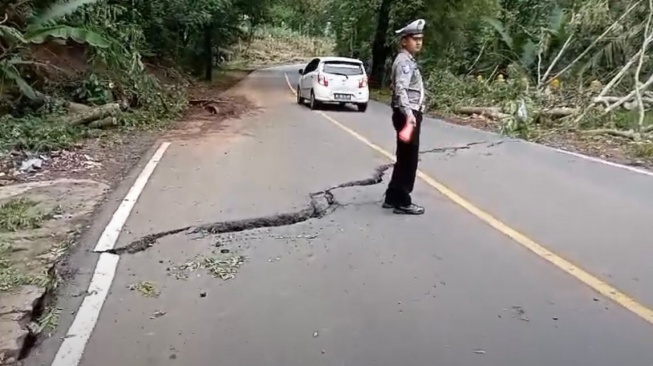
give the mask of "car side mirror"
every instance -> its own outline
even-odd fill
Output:
[[[302,69],[300,69],[299,72],[300,75],[303,75],[304,74],[304,70]]]

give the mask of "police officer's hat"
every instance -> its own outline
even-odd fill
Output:
[[[421,35],[422,36],[425,24],[425,19],[418,19],[409,24],[403,28],[395,31],[396,34],[401,38],[408,36]]]

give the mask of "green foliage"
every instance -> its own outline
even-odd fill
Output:
[[[113,96],[111,91],[112,87],[112,82],[100,79],[99,75],[93,73],[83,80],[81,84],[75,91],[73,95],[76,100],[85,104],[96,105],[106,104],[107,103],[113,101]]]
[[[34,285],[45,288],[50,285],[50,280],[47,275],[37,276],[31,276],[18,269],[10,259],[13,249],[11,244],[4,242],[0,242],[0,293],[13,290],[18,287],[26,285]]]
[[[35,116],[27,116],[19,118],[15,118],[9,115],[0,117],[0,150],[4,151],[11,150],[46,151],[63,149],[72,147],[77,141],[83,138],[96,136],[96,132],[65,124],[56,117],[47,118]]]
[[[32,44],[41,44],[52,38],[66,40],[70,39],[79,43],[87,43],[95,47],[108,47],[109,41],[100,35],[90,30],[62,25],[50,25],[56,20],[75,11],[84,4],[95,1],[74,1],[53,3],[44,11],[34,15],[25,30],[22,31],[14,27],[3,25],[0,29],[1,38],[7,46],[0,49],[0,82],[3,86],[0,90],[4,93],[4,84],[9,81],[13,82],[23,95],[31,99],[36,99],[39,95],[23,78],[19,68],[22,65],[28,65],[32,64],[22,58],[23,50]]]
[[[47,219],[50,215],[43,213],[37,209],[38,202],[23,198],[18,198],[16,199],[12,199],[0,205],[0,231],[11,232],[27,229],[33,229],[41,227],[42,222]]]

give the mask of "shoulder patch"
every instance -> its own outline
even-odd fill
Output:
[[[407,63],[405,63],[401,65],[402,72],[405,74],[406,74],[410,73],[411,69],[409,64]]]

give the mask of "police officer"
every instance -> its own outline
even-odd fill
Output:
[[[420,130],[422,119],[425,92],[422,77],[414,58],[415,54],[421,50],[425,23],[424,19],[420,19],[395,32],[400,39],[400,50],[392,65],[392,121],[397,134],[396,163],[395,163],[392,176],[385,194],[383,208],[393,208],[394,213],[420,215],[424,213],[424,208],[413,203],[410,195],[413,190],[418,163]]]

